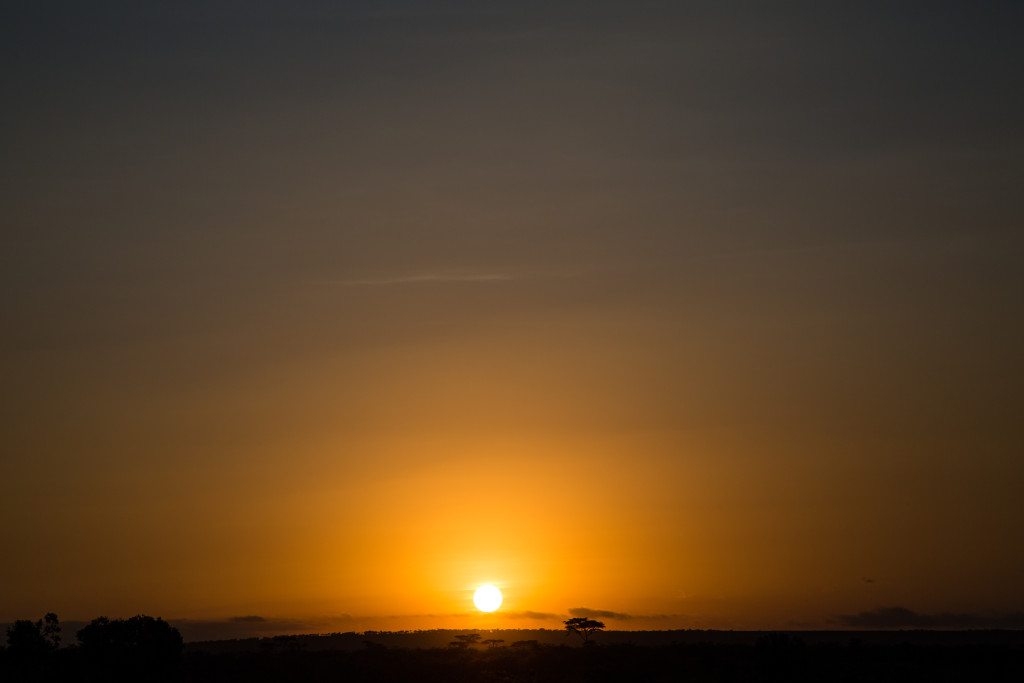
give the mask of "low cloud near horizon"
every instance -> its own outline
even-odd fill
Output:
[[[475,617],[471,612],[446,614],[392,615],[377,617],[359,617],[348,614],[303,618],[275,617],[249,614],[213,619],[166,619],[169,623],[180,631],[186,642],[258,638],[288,635],[346,633],[376,631],[435,630],[426,625],[440,617]],[[835,629],[872,630],[1011,630],[1024,629],[1024,612],[985,613],[919,612],[900,606],[887,606],[850,614],[842,614],[818,623],[787,624],[787,628],[799,630]],[[702,628],[693,624],[646,625],[642,622],[675,618],[681,615],[641,615],[584,607],[574,607],[567,610],[568,616],[631,622],[633,628]],[[528,628],[560,630],[565,614],[525,610],[503,613],[509,619],[536,620],[537,624]],[[65,637],[69,643],[74,641],[75,633],[88,622],[75,620],[62,621]],[[721,629],[729,627],[721,625],[708,626],[703,628]],[[0,624],[0,633],[10,624]],[[466,625],[474,630],[479,630],[478,626]],[[413,622],[423,622],[414,628]]]
[[[363,630],[357,627],[357,621],[352,615],[342,614],[324,617],[303,619],[266,617],[258,615],[245,615],[230,617],[223,619],[169,619],[168,623],[179,629],[185,641],[199,641],[319,633]]]
[[[506,612],[505,615],[511,618],[520,618],[540,620],[561,620],[563,616],[558,614],[525,610],[527,611],[511,612]]]
[[[601,619],[611,619],[623,621],[631,621],[642,620],[640,621],[674,619],[684,616],[677,614],[632,614],[601,609],[596,609],[584,607],[575,607],[568,609],[570,616],[575,617],[579,617]]]
[[[250,638],[302,634],[373,631],[377,630],[396,631],[427,628],[439,619],[478,617],[475,613],[446,613],[441,614],[392,615],[374,617],[362,617],[345,614],[304,618],[288,618],[254,615],[242,615],[216,619],[171,619],[167,621],[180,630],[186,641],[197,641]],[[566,616],[554,613],[526,610],[503,612],[503,616],[510,619],[559,622],[557,627]],[[538,628],[549,626],[545,624],[538,624]]]
[[[574,617],[593,618],[604,618],[622,620],[628,620],[633,618],[631,614],[622,613],[609,610],[594,609],[583,607],[569,608],[569,614]]]

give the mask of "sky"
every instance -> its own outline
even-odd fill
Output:
[[[1024,9],[1016,2],[210,2],[7,2],[0,11],[4,103],[0,111],[0,556],[0,621],[55,611],[68,620],[142,613],[194,623],[265,629],[558,627],[568,615],[597,615],[615,628],[818,628],[1024,624],[1024,457],[1020,414],[1024,379],[1024,49],[1019,41]],[[506,602],[494,615],[477,614],[469,596],[484,581],[501,586]]]

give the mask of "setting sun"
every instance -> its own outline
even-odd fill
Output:
[[[491,584],[484,584],[477,588],[473,597],[473,601],[478,610],[488,613],[496,611],[501,605],[503,600],[503,596],[499,588]]]

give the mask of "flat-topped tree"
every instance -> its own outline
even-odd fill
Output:
[[[593,643],[590,639],[593,634],[605,628],[605,624],[599,621],[583,617],[576,617],[568,619],[564,622],[567,633],[576,633],[582,638],[584,645],[589,645]]]
[[[455,639],[449,643],[449,647],[460,649],[466,649],[479,643],[481,638],[480,634],[476,633],[456,635]]]
[[[535,649],[539,647],[539,642],[535,639],[528,640],[519,640],[511,642],[511,647],[516,648],[528,648]]]

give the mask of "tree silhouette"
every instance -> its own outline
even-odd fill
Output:
[[[51,643],[42,635],[42,622],[33,622],[29,620],[16,620],[7,630],[7,641],[9,650],[14,654],[23,657],[30,657],[42,655],[51,649]]]
[[[40,632],[42,636],[50,645],[54,649],[59,648],[61,640],[61,628],[57,614],[52,612],[46,614],[41,622],[37,622],[40,628]]]
[[[57,673],[53,669],[60,640],[60,627],[57,615],[51,612],[46,614],[44,618],[38,621],[20,620],[14,622],[7,630],[7,649],[0,648],[0,680],[8,680],[4,671],[5,667],[12,681],[39,681],[56,679]]]
[[[504,639],[490,639],[482,640],[482,644],[488,645],[488,647],[492,649],[497,647],[501,644],[505,642]]]
[[[528,648],[535,649],[539,647],[539,642],[535,639],[531,639],[527,640],[518,640],[511,643],[512,648]]]
[[[464,634],[455,636],[455,639],[449,643],[449,647],[460,649],[467,649],[471,646],[479,643],[481,636],[477,633],[472,633],[468,634]]]
[[[179,632],[162,619],[139,615],[129,619],[119,620],[110,620],[105,617],[95,619],[76,633],[87,668],[99,677],[105,679],[157,680],[174,678],[183,652],[183,641]]]
[[[595,633],[605,628],[605,624],[599,621],[583,617],[575,617],[567,620],[564,623],[567,633],[575,633],[579,635],[585,645],[591,644],[591,636]]]
[[[7,629],[7,641],[12,650],[29,654],[41,654],[58,648],[61,640],[60,634],[61,630],[58,617],[55,613],[49,612],[40,620],[33,622],[26,620],[19,620]]]

